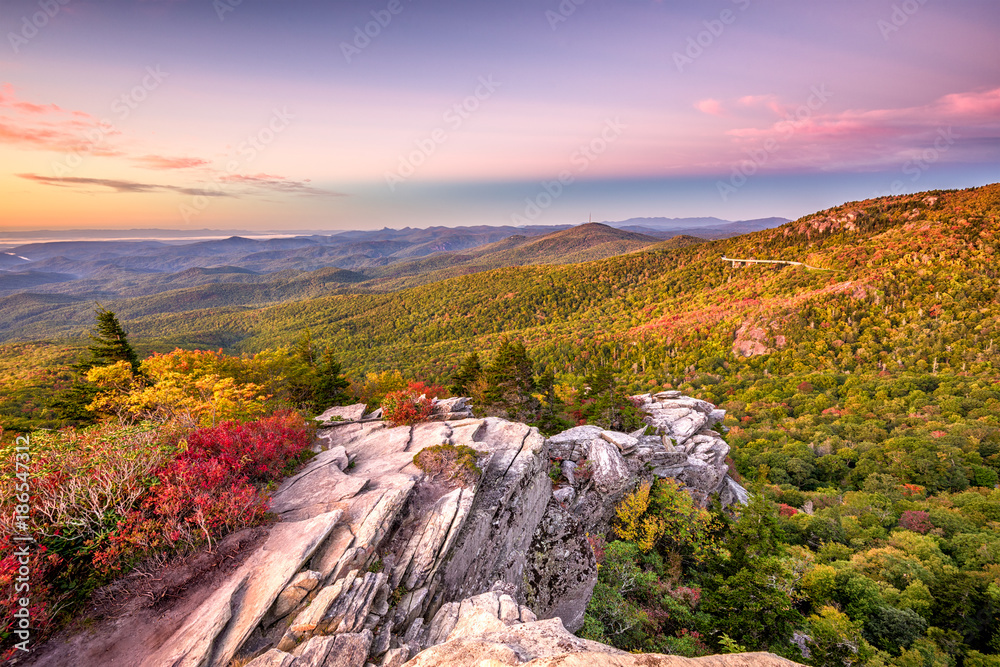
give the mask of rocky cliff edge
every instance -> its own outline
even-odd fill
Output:
[[[725,414],[708,403],[670,392],[636,397],[650,427],[630,435],[582,425],[547,439],[534,428],[496,418],[474,418],[467,398],[437,401],[432,421],[395,428],[361,405],[331,409],[322,415],[315,459],[276,491],[271,509],[280,517],[261,546],[171,634],[136,662],[146,667],[225,667],[235,659],[248,667],[451,665],[794,665],[764,653],[687,660],[673,656],[633,655],[575,637],[597,577],[596,561],[585,534],[607,531],[617,502],[643,478],[676,477],[701,504],[716,493],[723,503],[746,502],[746,491],[727,474],[728,445],[714,429]],[[456,479],[442,471],[427,474],[414,464],[414,454],[438,445],[472,449],[480,474]]]

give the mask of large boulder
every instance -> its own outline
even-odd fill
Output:
[[[342,514],[339,510],[301,521],[280,523],[274,527],[264,545],[235,573],[218,593],[204,603],[172,637],[141,663],[145,667],[168,665],[175,667],[224,667],[257,627],[271,606],[320,544],[330,533]]]

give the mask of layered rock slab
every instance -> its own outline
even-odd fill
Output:
[[[463,601],[457,605],[443,607],[432,621],[432,638],[437,639],[448,633],[444,641],[421,652],[404,665],[408,667],[470,667],[474,665],[529,665],[533,667],[579,666],[656,667],[792,667],[798,664],[768,653],[729,655],[692,659],[655,654],[635,655],[595,642],[579,638],[568,632],[558,618],[535,620],[529,610],[518,606],[510,597],[498,592],[490,592]]]
[[[545,642],[574,647],[572,655],[616,650],[582,643],[566,631],[579,628],[596,579],[596,564],[585,534],[606,532],[617,502],[642,479],[667,475],[681,479],[701,502],[713,493],[739,502],[742,488],[726,475],[727,445],[713,428],[723,413],[700,401],[665,393],[640,398],[655,432],[619,433],[592,426],[577,427],[547,440],[532,427],[495,418],[474,419],[464,398],[439,403],[435,422],[393,428],[358,406],[326,415],[328,425],[319,432],[317,457],[276,491],[272,507],[282,521],[271,529],[274,540],[295,535],[280,557],[266,544],[249,569],[235,576],[144,664],[221,665],[236,653],[258,665],[351,664],[363,652],[366,660],[397,667],[428,647],[452,641],[456,627],[474,645],[512,660],[549,660]],[[463,487],[444,475],[427,476],[413,464],[413,456],[423,448],[443,444],[474,448],[482,474],[476,483]],[[487,626],[494,632],[529,637],[510,644],[485,636]],[[566,477],[554,491],[549,474],[553,461]]]
[[[273,528],[264,545],[232,576],[218,593],[207,601],[162,647],[142,662],[143,667],[200,667],[204,666],[219,667],[226,665],[261,620],[279,595],[292,580],[317,547],[329,534],[341,516],[340,511],[323,514],[303,521],[280,523]]]

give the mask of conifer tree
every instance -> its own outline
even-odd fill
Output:
[[[455,396],[467,396],[470,392],[475,382],[482,375],[482,369],[478,354],[474,352],[464,358],[457,369],[450,377],[451,383],[448,390]]]
[[[536,388],[542,399],[542,403],[537,421],[535,424],[543,434],[552,435],[572,427],[573,423],[564,416],[565,405],[556,392],[555,387],[556,383],[554,373],[548,370],[537,379]]]
[[[93,342],[88,348],[90,355],[89,359],[77,365],[77,369],[82,372],[97,366],[109,366],[121,361],[129,362],[134,375],[139,373],[139,357],[127,339],[127,334],[114,313],[102,307],[95,310],[96,326],[90,337]]]
[[[346,390],[349,386],[349,382],[342,374],[342,367],[335,358],[333,350],[329,348],[322,349],[313,342],[311,331],[307,329],[292,347],[292,367],[288,369],[289,375],[289,385],[294,403],[299,406],[314,411],[321,411],[333,405],[340,405],[350,398]]]
[[[520,421],[529,422],[536,420],[540,405],[538,400],[532,395],[535,389],[533,370],[533,364],[527,353],[523,343],[505,338],[491,361],[483,371],[485,386],[482,399],[486,405],[499,413],[505,413],[508,418]]]
[[[343,376],[341,364],[336,360],[332,349],[328,348],[324,352],[322,362],[319,366],[315,389],[313,402],[317,409],[324,409],[330,406],[343,404],[346,400],[351,398],[348,394],[347,390],[350,384],[347,378]]]
[[[588,400],[581,411],[588,422],[611,430],[622,431],[632,431],[642,427],[643,423],[637,410],[615,378],[609,366],[603,365],[586,377],[588,390],[586,396]]]

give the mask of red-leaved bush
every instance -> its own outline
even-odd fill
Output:
[[[119,522],[117,531],[109,537],[107,547],[96,554],[95,563],[106,570],[118,569],[128,554],[139,555],[158,549],[197,546],[234,531],[260,523],[267,514],[267,498],[253,485],[275,481],[283,477],[288,467],[309,445],[310,436],[301,417],[294,413],[281,413],[252,422],[226,422],[217,426],[198,429],[188,434],[177,457],[157,473],[158,482],[151,487],[140,507],[132,511]]]
[[[790,517],[796,515],[799,511],[797,509],[789,505],[783,503],[779,503],[778,508],[779,512],[779,516],[786,517]]]
[[[408,425],[427,420],[433,412],[433,404],[431,399],[408,389],[399,391],[391,392],[384,397],[381,404],[384,419],[395,425]]]
[[[902,528],[916,532],[924,535],[935,527],[930,520],[928,512],[916,510],[904,511],[900,517],[898,525]]]
[[[231,532],[262,523],[267,517],[266,485],[282,478],[301,457],[312,438],[299,414],[282,413],[252,422],[231,422],[191,431],[183,439],[178,433],[162,433],[152,426],[124,427],[105,424],[91,429],[31,435],[30,521],[26,527],[14,524],[13,487],[21,482],[5,468],[0,475],[0,530],[0,614],[0,652],[12,645],[15,638],[11,633],[19,600],[14,588],[25,567],[30,572],[32,640],[47,633],[56,617],[85,601],[88,592],[153,553],[172,553],[212,543]],[[37,540],[19,563],[15,536],[28,532]]]
[[[197,429],[186,437],[186,449],[177,458],[177,462],[188,461],[219,460],[233,475],[244,476],[252,482],[264,483],[279,479],[285,474],[288,463],[308,447],[311,436],[306,430],[303,419],[296,413],[285,412],[252,422],[226,422],[214,427]]]

